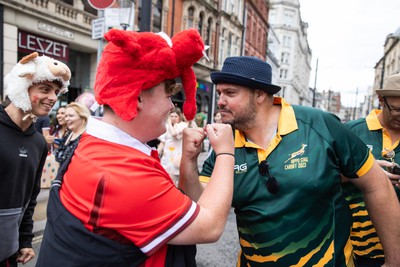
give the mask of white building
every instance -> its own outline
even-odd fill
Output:
[[[383,48],[383,55],[376,64],[375,69],[375,73],[374,84],[372,88],[369,92],[370,97],[369,98],[370,103],[368,104],[373,108],[379,108],[379,103],[378,98],[375,92],[376,89],[381,89],[384,85],[388,77],[395,74],[400,73],[400,27],[393,33],[388,34],[385,40]]]
[[[278,84],[278,76],[280,64],[279,65],[278,54],[278,50],[280,45],[280,41],[278,35],[277,35],[272,27],[269,28],[268,36],[267,57],[267,62],[271,65],[272,71],[272,84]]]
[[[311,67],[311,52],[307,38],[307,32],[308,24],[302,21],[301,17],[299,0],[289,0],[285,1],[277,0],[270,0],[269,24],[278,37],[280,41],[275,54],[279,61],[278,84],[283,88],[278,94],[286,99],[289,103],[310,106],[312,105],[312,97],[310,100],[309,86],[309,82]]]

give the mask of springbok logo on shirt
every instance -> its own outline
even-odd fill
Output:
[[[290,154],[289,153],[289,158],[284,162],[286,163],[290,160],[298,156],[303,155],[305,151],[305,147],[309,146],[305,144],[301,144],[301,149],[297,151]]]

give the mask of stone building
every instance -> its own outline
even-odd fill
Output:
[[[308,24],[301,19],[299,0],[290,0],[286,1],[274,0],[270,0],[269,22],[280,41],[276,54],[280,64],[278,78],[278,84],[283,88],[278,94],[286,99],[289,103],[312,106],[312,100],[309,93],[309,82],[311,67],[311,50],[308,43],[307,36],[307,32]]]
[[[379,108],[379,103],[378,98],[375,92],[376,89],[381,89],[385,83],[388,77],[395,74],[400,73],[400,27],[393,33],[388,34],[384,42],[383,50],[383,54],[375,66],[375,72],[374,83],[369,93],[369,97],[367,99],[367,106],[374,108]]]
[[[94,0],[0,0],[0,22],[3,26],[3,36],[0,43],[3,52],[0,56],[0,73],[3,77],[23,56],[35,51],[61,60],[71,68],[72,74],[70,90],[67,95],[63,96],[59,104],[65,104],[72,101],[83,92],[93,90],[97,64],[105,43],[104,39],[94,36],[94,32],[117,27],[129,30],[142,31],[165,32],[171,36],[184,29],[195,28],[199,31],[205,43],[209,48],[206,52],[209,59],[203,58],[195,64],[194,69],[197,79],[197,104],[198,110],[207,110],[210,119],[214,111],[217,97],[209,76],[210,72],[221,69],[225,58],[231,56],[250,55],[260,57],[267,61],[268,37],[269,27],[268,23],[269,1],[243,0],[124,0],[104,1],[111,4],[103,9],[97,10],[92,5]],[[275,80],[278,73],[278,56],[271,55],[270,59],[275,60],[274,68]],[[181,105],[184,99],[183,93],[174,96],[173,100],[177,105]],[[123,1],[130,7],[126,16],[122,16],[124,11],[120,9]],[[0,88],[0,98],[4,97],[2,82]],[[92,33],[93,21],[95,26]],[[274,51],[279,48],[275,45]]]
[[[82,92],[93,87],[96,65],[96,60],[97,42],[91,38],[91,24],[93,19],[97,17],[96,11],[87,2],[67,0],[63,1],[59,0],[8,0],[6,1],[0,0],[0,22],[3,32],[0,44],[2,52],[0,62],[4,63],[0,67],[2,76],[8,73],[11,69],[22,57],[35,51],[48,56],[55,58],[64,62],[70,67],[72,74],[70,87],[70,91],[67,96],[64,96],[63,101],[68,102],[72,101]],[[0,95],[4,98],[3,85],[1,82]]]

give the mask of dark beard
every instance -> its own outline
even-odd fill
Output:
[[[255,101],[252,97],[250,99],[244,110],[234,115],[232,120],[222,122],[225,123],[230,124],[233,128],[242,131],[244,131],[248,129],[253,127],[255,122],[255,118],[257,113],[256,108]]]

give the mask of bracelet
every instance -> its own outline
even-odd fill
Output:
[[[227,152],[223,153],[220,153],[216,154],[216,157],[220,155],[229,155],[234,157],[236,156],[232,153],[228,153]]]

